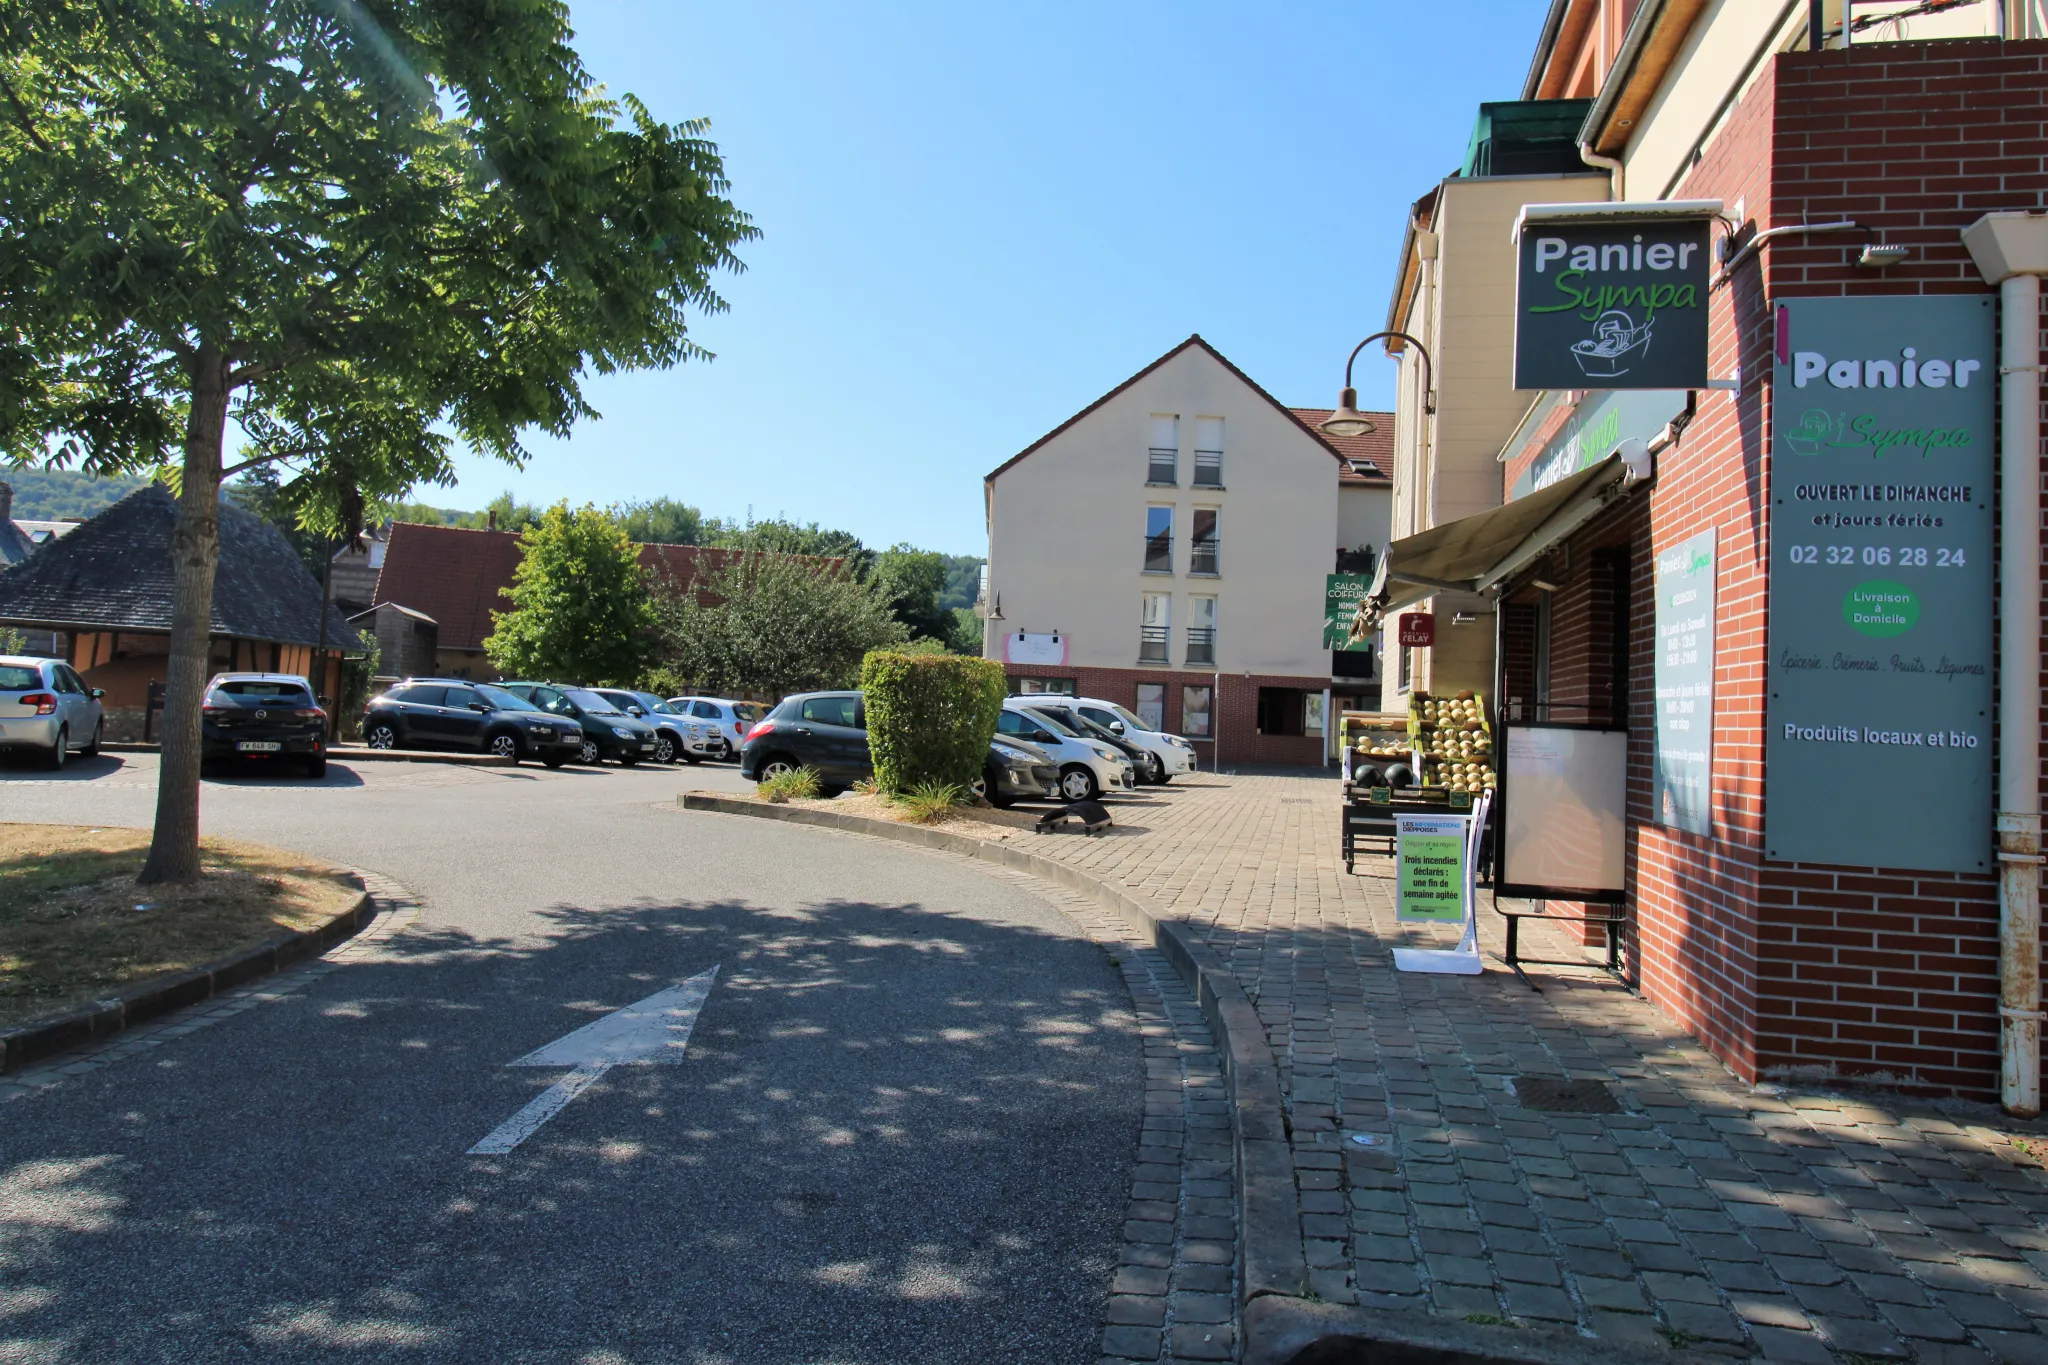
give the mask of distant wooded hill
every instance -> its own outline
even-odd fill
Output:
[[[145,485],[146,479],[120,476],[100,478],[70,470],[0,469],[0,482],[7,482],[14,490],[12,517],[23,520],[59,520],[71,518],[89,518]]]

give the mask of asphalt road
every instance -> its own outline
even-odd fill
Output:
[[[675,809],[680,788],[742,786],[731,768],[542,771],[335,762],[325,782],[208,782],[204,827],[389,874],[426,902],[416,927],[290,996],[0,1108],[0,1362],[390,1361],[733,1365],[749,1362],[1091,1361],[1099,1307],[1113,1268],[1144,1086],[1129,999],[1107,956],[1037,898],[972,870],[855,837]],[[564,1074],[505,1064],[597,1018],[716,965],[720,971],[680,1065],[613,1068],[508,1156],[465,1153]],[[154,797],[154,758],[129,755],[78,763],[63,776],[0,769],[0,820],[147,825]]]

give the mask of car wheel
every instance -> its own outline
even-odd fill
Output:
[[[578,761],[583,764],[596,766],[601,762],[601,751],[594,740],[585,737],[578,755]]]
[[[374,750],[391,750],[398,747],[399,737],[395,726],[389,722],[379,721],[371,724],[365,731],[364,738],[367,747]]]
[[[1156,785],[1166,785],[1170,783],[1173,775],[1162,770],[1158,772],[1154,779]]]
[[[1084,765],[1076,764],[1063,769],[1060,779],[1060,793],[1068,801],[1094,800],[1100,795],[1100,784],[1092,771]]]
[[[519,736],[508,731],[492,735],[488,741],[488,751],[492,756],[510,760],[516,764],[523,756],[523,745]]]
[[[69,744],[68,729],[60,727],[52,748],[46,756],[44,761],[47,768],[54,771],[64,769],[69,755]]]
[[[779,753],[766,758],[759,770],[759,780],[766,781],[783,776],[794,771],[800,766],[792,756]]]
[[[1164,785],[1168,780],[1169,776],[1166,772],[1164,758],[1156,754],[1149,754],[1145,779],[1149,784]]]
[[[653,757],[653,761],[660,764],[671,764],[677,761],[678,747],[673,737],[665,731],[657,734]]]
[[[80,756],[86,758],[95,758],[99,755],[104,736],[104,720],[102,719],[95,723],[90,742],[80,750]]]

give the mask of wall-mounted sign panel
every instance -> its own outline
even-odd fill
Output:
[[[1653,809],[1656,822],[1700,835],[1711,833],[1711,775],[1714,722],[1713,695],[1715,620],[1715,531],[1710,528],[1657,555],[1655,562],[1655,641],[1654,680],[1656,715],[1653,767]]]
[[[1709,219],[1661,219],[1523,222],[1520,236],[1515,341],[1515,387],[1522,389],[1700,389],[1708,382],[1708,292],[1711,276]]]
[[[1647,390],[1588,394],[1554,435],[1544,443],[1540,454],[1518,475],[1508,493],[1508,500],[1517,499],[1551,485],[1609,456],[1627,438],[1650,440],[1688,409],[1689,393],[1684,390]]]
[[[1370,595],[1372,580],[1371,575],[1349,574],[1326,575],[1326,593],[1323,647],[1330,651],[1372,653],[1375,632],[1369,628],[1359,631],[1354,639],[1353,628],[1360,603]]]
[[[1433,648],[1436,620],[1432,613],[1403,613],[1398,619],[1398,645],[1408,648]]]
[[[1010,663],[1023,665],[1064,666],[1068,661],[1068,638],[1059,632],[1039,633],[1018,631],[1005,636],[1005,660]]]
[[[1765,856],[1777,860],[1952,872],[1988,871],[1992,861],[1993,502],[1996,366],[1992,296],[1913,296],[1787,299],[1777,305],[1770,477],[1769,655],[1765,785]]]

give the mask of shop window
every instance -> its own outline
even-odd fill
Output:
[[[1302,734],[1320,737],[1325,731],[1325,719],[1324,696],[1319,693],[1310,692],[1303,694],[1302,717]]]
[[[1299,736],[1304,733],[1303,724],[1305,716],[1304,693],[1301,689],[1287,688],[1259,688],[1257,704],[1257,728],[1261,734],[1281,736]]]
[[[1212,687],[1205,685],[1185,685],[1182,689],[1182,716],[1180,733],[1187,738],[1209,738],[1212,734]]]
[[[1010,679],[1013,695],[1077,695],[1076,680],[1069,678],[1024,677]]]
[[[1166,685],[1159,683],[1139,683],[1136,688],[1136,714],[1145,724],[1155,730],[1163,730],[1165,726],[1165,701]]]

